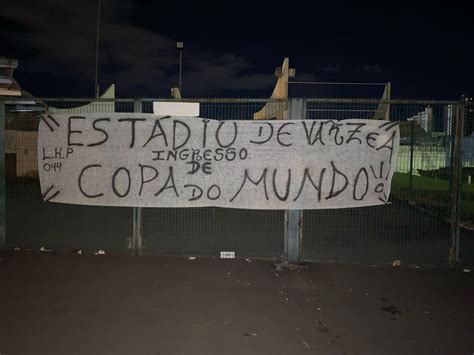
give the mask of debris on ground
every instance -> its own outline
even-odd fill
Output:
[[[316,307],[317,311],[321,311],[322,309],[318,307],[317,308]]]
[[[302,265],[289,263],[286,260],[280,263],[276,263],[274,264],[275,268],[276,271],[280,271],[284,269],[287,269],[293,271],[297,270],[298,271],[308,268],[308,266],[306,265]]]
[[[39,249],[41,252],[45,252],[47,250],[43,247],[39,247],[41,248]]]
[[[429,311],[425,310],[424,312],[425,314],[429,314]]]
[[[297,327],[296,330],[296,331],[300,331],[301,329]]]
[[[304,341],[301,342],[305,345],[305,346],[308,350],[310,348],[308,343]]]
[[[82,255],[82,250],[78,250],[77,253],[78,255]]]
[[[20,248],[18,247],[16,247],[12,250],[16,251],[20,251]]]
[[[245,261],[249,263],[252,263],[252,260],[250,258],[246,258]]]
[[[195,256],[192,256],[188,257],[188,260],[192,260],[190,261],[196,260],[196,257]]]
[[[228,272],[225,274],[230,275],[231,275],[231,272]]]
[[[253,336],[251,337],[257,336],[257,333],[245,333],[242,335],[247,336]]]
[[[462,272],[466,273],[470,273],[471,271],[471,269],[466,268],[462,270],[464,271]]]
[[[99,250],[93,254],[97,255],[105,255],[105,251],[103,250]]]
[[[392,305],[390,306],[381,306],[380,309],[391,314],[392,316],[401,315],[402,313],[402,311],[396,306]]]
[[[319,327],[318,326],[317,330],[322,333],[327,333],[325,334],[329,333],[329,328],[323,325]]]
[[[393,267],[399,267],[401,265],[401,261],[399,260],[394,260],[392,264]]]

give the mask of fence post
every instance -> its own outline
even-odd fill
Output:
[[[460,260],[459,256],[460,252],[460,231],[459,227],[460,223],[461,203],[462,166],[462,143],[464,131],[464,121],[465,105],[464,100],[456,104],[455,127],[454,148],[452,153],[453,155],[453,164],[451,170],[452,175],[451,184],[452,182],[450,201],[451,212],[450,225],[450,231],[452,243],[449,260],[450,264],[453,265]]]
[[[5,105],[5,101],[0,100],[0,248],[6,247],[6,201],[5,164],[5,118],[6,112]]]
[[[410,165],[409,169],[410,173],[409,178],[410,200],[410,202],[413,201],[413,173],[414,147],[414,121],[415,120],[411,119],[410,130],[411,134],[410,135]]]
[[[301,253],[302,230],[303,226],[303,210],[285,210],[285,231],[284,235],[285,239],[285,253],[289,262],[299,262]],[[296,98],[298,99],[290,99],[289,106],[289,120],[300,120],[306,118],[306,99]]]
[[[141,255],[142,253],[142,208],[140,207],[133,207],[133,233],[131,246],[133,255]],[[142,102],[138,99],[134,101],[134,113],[142,113]]]

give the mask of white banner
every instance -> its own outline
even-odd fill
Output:
[[[89,205],[153,207],[199,207],[210,206],[253,209],[312,209],[358,207],[384,204],[388,202],[391,181],[399,147],[399,133],[398,122],[353,119],[341,121],[317,120],[267,121],[220,121],[201,118],[162,117],[151,114],[119,113],[96,113],[80,115],[43,115],[39,126],[38,161],[42,195],[45,201]]]

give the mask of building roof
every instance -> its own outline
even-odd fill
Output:
[[[18,60],[4,57],[0,57],[0,96],[21,96],[21,90],[19,85],[13,77],[13,72],[18,66]]]

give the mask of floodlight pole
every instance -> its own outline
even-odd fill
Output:
[[[98,72],[99,60],[99,48],[100,28],[100,16],[101,4],[101,0],[98,0],[97,20],[96,41],[96,48],[95,69],[95,97],[98,98],[99,96]]]
[[[143,218],[142,207],[133,207],[133,235],[132,233],[131,243],[129,243],[129,249],[131,249],[132,255],[138,256],[142,255],[142,250],[143,244],[142,246],[143,223]],[[134,102],[134,113],[143,113],[143,108],[142,101],[137,98]]]
[[[178,87],[181,94],[182,96],[182,59],[184,47],[184,43],[182,42],[177,42],[176,45],[176,47],[179,53],[179,83]]]
[[[182,91],[182,50],[180,50],[179,53],[179,58],[180,56],[179,63],[179,89],[181,93]]]

